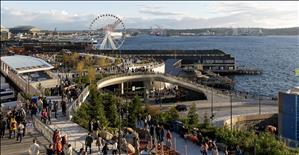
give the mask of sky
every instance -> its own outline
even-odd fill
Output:
[[[161,28],[176,29],[213,28],[218,27],[253,27],[274,28],[295,27],[299,27],[299,2],[293,1],[244,1],[183,1],[151,1],[138,1],[109,1],[105,2],[93,1],[63,1],[65,2],[53,1],[1,1],[1,25],[8,28],[23,25],[31,25],[46,30],[52,30],[56,28],[59,30],[87,30],[92,20],[98,15],[110,13],[121,18],[126,28],[148,28],[160,26]]]

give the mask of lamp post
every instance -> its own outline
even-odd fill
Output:
[[[213,93],[214,87],[213,86],[215,85],[212,85],[211,96],[211,118],[210,116],[211,121],[212,121],[214,117],[213,108]]]
[[[119,104],[120,102],[119,107],[119,129],[118,133],[119,131],[118,136],[118,143],[119,155],[121,155],[121,147],[120,143],[121,139],[121,118],[122,108],[121,107],[122,103],[120,101]]]

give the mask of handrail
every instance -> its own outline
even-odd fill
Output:
[[[53,143],[53,139],[54,129],[47,125],[42,122],[37,118],[39,117],[33,116],[32,120],[34,128],[39,132],[51,143]],[[76,154],[78,151],[77,146],[80,146],[80,148],[84,146],[84,143],[74,139],[74,140],[67,139],[67,143],[72,145],[73,151],[74,151],[73,154]],[[62,133],[62,135],[67,135],[67,138],[71,137],[69,136],[70,134],[66,131],[64,131],[60,128],[55,125],[54,124],[54,128],[60,130]]]
[[[52,139],[53,133],[54,135],[54,130],[42,122],[35,116],[34,115],[32,119],[33,125],[37,131],[39,131],[46,139],[52,143],[53,143]]]
[[[66,111],[67,117],[70,121],[72,116],[71,113],[78,109],[83,101],[84,102],[87,97],[88,96],[90,91],[89,90],[89,86],[87,86],[87,88],[86,86],[80,95],[79,95],[77,99],[72,102],[74,103],[72,103],[68,106]]]

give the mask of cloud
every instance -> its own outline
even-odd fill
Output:
[[[158,6],[147,6],[139,10],[140,13],[151,15],[158,16],[179,16],[184,15],[184,13],[172,11],[165,11],[162,7]]]
[[[278,3],[274,3],[270,5],[260,5],[266,3],[250,2],[239,2],[235,3],[231,2],[223,2],[219,3],[215,3],[215,5],[207,6],[210,14],[214,14],[213,16],[204,18],[199,18],[199,16],[195,16],[187,15],[188,11],[185,13],[174,11],[170,11],[160,6],[142,6],[140,10],[135,10],[141,14],[141,18],[137,16],[133,17],[127,17],[122,14],[122,18],[127,29],[128,28],[149,28],[155,25],[158,25],[163,28],[180,29],[202,28],[213,27],[265,27],[269,28],[282,27],[290,27],[299,26],[299,16],[297,7],[293,3],[287,5],[283,3],[280,7],[274,7],[280,4]],[[65,10],[45,10],[41,11],[35,10],[26,10],[15,8],[1,7],[1,24],[7,27],[13,27],[19,25],[32,25],[44,29],[53,30],[56,26],[58,30],[84,30],[88,29],[90,22],[97,16],[94,14],[70,13]]]

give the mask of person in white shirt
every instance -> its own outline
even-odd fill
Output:
[[[39,146],[36,142],[36,139],[34,139],[33,142],[34,143],[30,145],[29,150],[29,154],[32,155],[39,155]]]
[[[116,141],[114,144],[113,142],[112,149],[112,155],[117,155],[118,145],[118,143]]]
[[[67,148],[64,150],[65,155],[73,155],[73,149],[71,145],[72,144],[68,144]]]
[[[25,126],[24,127],[23,123],[19,123],[17,130],[17,142],[20,138],[20,142],[22,142],[22,139]]]

